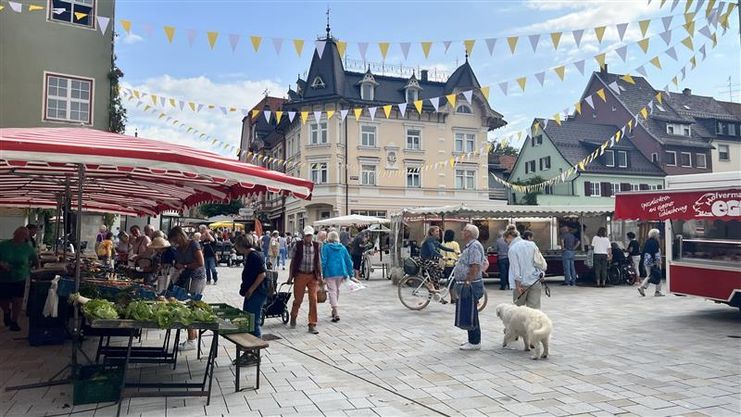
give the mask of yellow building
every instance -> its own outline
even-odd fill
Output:
[[[297,80],[297,89],[288,91],[288,99],[281,103],[271,98],[261,101],[257,110],[264,110],[257,118],[246,117],[244,121],[242,147],[288,161],[286,170],[287,174],[310,179],[316,184],[311,201],[267,195],[257,209],[267,213],[275,228],[294,232],[316,220],[347,214],[364,214],[384,217],[405,207],[438,206],[466,202],[470,207],[485,208],[495,204],[506,204],[506,200],[490,200],[487,153],[479,151],[485,146],[488,132],[506,124],[501,115],[493,110],[478,89],[480,85],[467,59],[445,82],[429,80],[427,70],[406,78],[346,71],[334,40],[328,32],[321,57],[315,49],[307,78]],[[429,164],[464,156],[459,162],[432,169]],[[279,104],[284,115],[280,123],[269,117]],[[458,92],[455,109],[446,101],[445,95]],[[388,119],[381,108],[388,104],[395,104]],[[412,103],[417,100],[425,100],[421,115]],[[427,99],[440,97],[437,111]],[[305,124],[300,119],[299,112],[310,112]],[[354,108],[363,108],[362,116],[356,121]],[[298,112],[291,122],[285,114],[290,111]],[[408,104],[403,115],[397,106],[400,103]],[[369,108],[376,107],[375,117],[370,117]],[[326,110],[336,110],[328,121]],[[316,120],[315,111],[322,111],[320,120]]]

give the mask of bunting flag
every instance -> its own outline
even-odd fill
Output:
[[[275,114],[276,119],[276,123],[279,124],[281,120],[283,115],[283,111],[276,111]]]
[[[305,125],[308,120],[309,115],[308,111],[301,111],[300,114],[301,123]]]
[[[428,41],[425,41],[421,42],[421,47],[425,58],[428,58],[432,44],[433,43]]]
[[[385,60],[387,55],[388,51],[390,45],[389,42],[379,42],[378,44],[379,50],[383,59]]]
[[[433,107],[436,113],[439,109],[439,102],[440,98],[438,97],[432,97],[434,98],[430,98],[429,100]]]
[[[513,54],[514,54],[516,49],[519,37],[515,36],[511,36],[513,37],[507,37],[507,42],[512,55]]]
[[[83,19],[89,15],[87,13],[79,12],[75,12],[73,13],[76,20],[79,21]]]
[[[676,51],[674,47],[671,47],[665,51],[666,54],[676,61],[678,61],[678,57]]]
[[[471,55],[473,51],[473,49],[475,45],[476,40],[472,39],[469,39],[464,41],[464,46],[465,50],[468,55]]]
[[[625,33],[627,29],[628,25],[628,23],[621,23],[616,26],[619,38],[621,42],[623,41]]]
[[[280,55],[280,51],[281,52],[284,39],[280,38],[273,38],[271,39],[273,46],[273,47],[276,53],[276,55]],[[339,50],[339,45],[338,48]]]
[[[357,44],[358,50],[359,52],[363,61],[365,61],[368,47],[368,43],[364,42],[360,42]]]
[[[489,38],[485,40],[487,48],[489,52],[490,56],[492,56],[496,45],[497,39],[495,38]],[[425,55],[425,58],[427,58],[427,55]]]
[[[404,103],[402,103],[398,104],[399,114],[400,112],[400,117],[404,118],[405,116],[407,104],[405,101]]]
[[[649,61],[649,62],[655,66],[656,68],[661,69],[661,63],[659,57],[660,56],[656,56]]]
[[[371,121],[374,121],[375,115],[377,108],[377,107],[373,106],[375,107],[368,107],[368,110]]]
[[[448,102],[453,109],[455,108],[456,104],[457,94],[455,93],[450,94],[445,96]]]
[[[319,59],[321,59],[326,45],[326,41],[321,40],[317,40],[316,42],[315,40],[315,49]]]
[[[599,54],[594,57],[598,64],[599,64],[599,67],[602,71],[605,67],[606,63],[606,54],[604,53],[600,54]]]
[[[524,92],[525,90],[527,79],[527,77],[521,77],[516,80],[522,91]]]
[[[166,37],[169,43],[172,43],[174,38],[176,28],[172,26],[164,26],[163,29],[166,35]]]
[[[490,87],[488,86],[484,86],[486,87],[482,87],[480,90],[482,94],[485,98],[487,100],[489,99]],[[470,103],[470,100],[469,101]]]
[[[326,111],[327,119],[330,120],[336,112],[336,110],[328,110]]]
[[[627,60],[627,45],[616,49],[616,52],[623,62],[626,62]]]
[[[473,90],[467,90],[462,93],[464,97],[469,104],[473,104],[472,101]],[[487,93],[487,100],[488,98],[488,91]]]
[[[585,61],[586,60],[579,60],[581,61],[574,62],[574,64],[577,69],[580,73],[582,75],[584,75]]]
[[[641,32],[641,34],[644,38],[645,37],[648,30],[649,26],[651,22],[651,19],[648,19],[644,20],[638,21]]]
[[[233,52],[236,52],[237,47],[240,41],[240,35],[236,34],[229,34],[228,37],[230,46]]]
[[[694,51],[694,48],[692,39],[690,36],[689,36],[680,42],[690,50]]]
[[[341,110],[340,111],[340,117],[343,122],[345,120],[347,115],[349,111],[348,109],[343,109]],[[403,104],[406,106],[406,103]]]
[[[499,83],[499,86],[502,92],[506,97],[508,93],[508,82],[504,81],[506,82],[503,82]]]
[[[596,94],[601,98],[603,102],[606,102],[606,97],[605,90],[606,89],[602,88],[598,90],[597,90]]]
[[[354,108],[353,111],[356,121],[358,121],[362,114],[362,108]]]
[[[645,38],[638,42],[638,44],[645,54],[646,53],[647,53],[649,46],[649,38]]]
[[[553,69],[554,71],[558,76],[561,81],[565,80],[564,79],[565,73],[565,66],[563,65],[559,65],[561,66],[556,67]]]
[[[579,30],[576,30],[572,31],[572,34],[577,47],[580,47],[581,42],[584,32],[583,28]]]
[[[318,123],[321,121],[322,117],[322,111],[314,111],[313,113],[316,123]]]
[[[392,105],[388,104],[390,105],[384,105],[382,108],[386,118],[387,119],[389,118],[391,113],[392,107]]]
[[[399,45],[405,60],[408,58],[409,51],[411,46],[411,43],[409,42],[401,42]],[[341,56],[344,56],[344,54],[341,54]]]
[[[255,52],[257,52],[259,51],[262,40],[262,37],[260,36],[250,36],[250,40],[252,45]]]
[[[622,76],[621,79],[630,84],[635,84],[635,81],[630,74],[626,74]]]
[[[44,8],[43,6],[33,5],[28,5],[28,11],[33,12],[33,11],[44,10]]]
[[[107,30],[108,25],[110,21],[110,18],[102,16],[97,16],[96,19],[98,24],[98,28],[101,33],[101,34],[105,34]],[[32,6],[29,6],[29,10],[30,8]],[[41,6],[36,6],[39,7]]]
[[[414,105],[417,110],[419,114],[422,114],[423,104],[423,100],[416,100],[415,102],[414,100]]]
[[[336,43],[338,51],[339,54],[341,58],[344,58],[346,53],[347,46],[347,42],[341,41],[337,41]],[[406,53],[405,55],[405,60],[406,58]],[[407,51],[408,53],[408,48]]]
[[[197,34],[195,30],[196,29],[187,29],[186,32],[186,37],[190,48],[191,47],[192,47],[194,43]]]
[[[219,34],[218,32],[207,32],[207,38],[211,49],[213,49],[215,45],[218,38]]]
[[[541,72],[534,74],[534,75],[536,79],[542,87],[544,84],[545,76],[545,72]]]
[[[561,39],[562,33],[563,32],[554,32],[550,34],[554,50],[557,50]],[[627,24],[625,24],[626,26],[627,28]]]
[[[574,104],[575,111],[577,114],[581,114],[581,101],[578,102]]]
[[[599,27],[595,27],[594,29],[596,37],[599,43],[601,44],[603,40],[606,28],[606,26],[601,26]]]
[[[537,47],[540,39],[540,34],[536,34],[532,35],[529,35],[528,38],[530,42],[533,52],[535,52],[537,51]]]
[[[292,44],[293,42],[294,49],[298,57],[299,55],[299,58],[302,54],[303,49],[304,45],[304,40],[300,39],[293,39]]]
[[[673,31],[669,30],[665,32],[662,32],[660,35],[662,39],[663,39],[667,46],[671,43],[672,33],[672,32]]]

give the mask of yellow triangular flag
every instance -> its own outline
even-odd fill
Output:
[[[282,119],[283,111],[275,111],[276,122],[279,123],[280,123],[281,119]]]
[[[649,26],[651,22],[651,19],[645,19],[647,20],[642,20],[638,22],[641,30],[642,36],[645,37]]]
[[[663,68],[661,66],[660,60],[658,55],[650,60],[650,63],[657,67],[659,69]]]
[[[159,118],[160,119],[162,119],[166,117],[167,115],[164,113],[160,113]]]
[[[551,33],[551,37],[554,48],[554,49],[558,49],[558,48],[562,34],[562,32],[553,32],[555,33]]]
[[[604,101],[602,102],[606,102],[605,88],[600,88],[602,89],[597,90],[596,94]]]
[[[5,6],[4,6],[0,4],[0,11],[2,11],[3,10]]]
[[[713,48],[717,46],[717,33],[713,33],[711,38],[713,42],[712,46]]]
[[[692,38],[688,36],[688,37],[681,41],[681,43],[689,49],[694,51],[693,42],[692,43]]]
[[[525,89],[526,84],[527,80],[527,77],[521,77],[516,79],[523,92]]]
[[[173,98],[169,98],[169,102],[172,107],[176,107],[176,100]]]
[[[457,96],[457,93],[454,93],[446,95],[446,99],[447,99],[451,106],[451,107],[455,108]]]
[[[511,36],[513,37],[507,37],[507,41],[512,54],[516,53],[515,52],[519,37],[515,36]]]
[[[378,45],[380,52],[384,60],[386,60],[385,59],[387,55],[390,43],[388,42],[379,42]]]
[[[78,12],[74,12],[74,15],[77,21],[81,20],[88,16],[88,14],[86,13]]]
[[[722,27],[726,29],[729,27],[729,14],[724,14],[720,16],[719,21]]]
[[[207,36],[211,49],[213,49],[217,40],[219,33],[217,32],[207,32]]]
[[[455,165],[455,159],[453,158],[452,157],[449,161],[450,166],[452,169]]]
[[[694,69],[695,68],[697,64],[696,62],[696,58],[697,57],[693,56],[690,58],[690,62],[692,65],[692,69]]]
[[[414,100],[414,105],[417,110],[419,114],[422,114],[423,102],[423,100],[416,100],[415,102]]]
[[[150,98],[152,101],[153,105],[157,105],[158,101],[158,96],[154,94],[152,94],[151,93]]]
[[[635,81],[630,74],[625,74],[625,75],[621,77],[621,79],[630,84],[634,85],[635,83]]]
[[[388,104],[390,105],[385,105],[382,107],[386,118],[388,119],[390,116],[392,108],[392,105]]]
[[[663,97],[662,92],[658,92],[655,96],[656,100],[660,103],[658,104],[662,104]]]
[[[471,55],[476,41],[473,39],[467,39],[469,40],[464,40],[464,44],[465,50],[468,55]]]
[[[621,131],[617,131],[615,135],[615,142],[618,143],[622,137]]]
[[[686,29],[686,30],[689,35],[690,36],[694,36],[695,22],[693,21],[691,21],[682,26]]]
[[[685,12],[686,12],[690,9],[692,4],[694,0],[687,0],[685,6]]]
[[[489,86],[484,86],[486,87],[481,87],[480,90],[483,96],[488,100],[489,96],[490,88]]]
[[[233,107],[230,107],[229,110],[229,112],[236,112],[237,109]]]
[[[174,36],[176,28],[172,26],[164,26],[163,28],[169,43],[172,43],[173,41]]]
[[[304,124],[307,122],[309,116],[309,112],[307,111],[303,111],[301,112],[300,113],[300,117],[303,125]]]
[[[354,108],[353,111],[356,121],[358,121],[361,116],[363,108]]]
[[[561,66],[556,67],[553,69],[556,73],[561,81],[565,80],[564,79],[565,73],[565,65],[561,65]]]
[[[293,42],[294,48],[298,56],[301,56],[304,45],[304,40],[302,39],[294,39]]]
[[[554,120],[560,127],[562,123],[561,120],[561,114],[559,113],[555,113],[553,117]]]
[[[261,36],[257,36],[253,35],[251,36],[250,37],[251,43],[255,52],[258,52],[261,44],[262,38]]]
[[[575,110],[577,114],[581,114],[581,102],[577,102],[576,104],[575,102]]]
[[[191,101],[192,102],[188,102],[188,104],[191,109],[191,110],[195,112],[196,110],[196,103],[195,103]]]
[[[594,28],[595,34],[597,38],[599,43],[601,43],[603,39],[605,32],[606,26],[599,26],[601,27],[596,27]]]
[[[132,24],[133,23],[129,20],[125,20],[123,19],[119,21],[123,29],[128,33],[130,33]]]
[[[595,56],[594,57],[597,62],[598,62],[600,69],[604,69],[606,64],[606,53],[602,53]]]
[[[421,47],[425,58],[428,58],[432,44],[432,42],[428,41],[425,41],[421,42]]]
[[[251,112],[252,119],[253,119],[257,118],[260,113],[261,112],[257,109],[253,109]]]
[[[346,50],[347,46],[347,42],[343,41],[336,41],[337,47],[340,57],[344,57],[345,55]]]
[[[645,54],[647,51],[649,47],[649,38],[646,38],[639,41],[638,40],[638,44]]]
[[[678,87],[678,81],[679,83],[677,76],[674,76],[672,79],[672,83],[676,86]]]
[[[646,107],[643,107],[640,111],[641,116],[645,119],[647,120],[648,118],[648,111]]]
[[[706,8],[706,17],[710,15],[711,12],[715,5],[716,1],[717,0],[709,0],[708,4]]]
[[[326,111],[327,117],[327,119],[330,120],[336,112],[335,110],[328,110]]]
[[[28,7],[28,11],[33,11],[44,10],[44,8],[43,6],[33,5],[29,5]]]

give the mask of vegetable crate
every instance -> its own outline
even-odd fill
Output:
[[[224,303],[218,303],[210,305],[215,315],[220,319],[237,327],[237,329],[229,330],[224,329],[220,330],[220,334],[229,334],[250,332],[254,330],[255,322],[255,318],[253,314],[247,313],[242,310]]]
[[[73,404],[76,405],[107,402],[115,402],[119,400],[120,396],[120,389],[124,374],[123,369],[123,363],[119,361],[112,361],[106,365],[97,365],[81,366],[78,370],[74,381],[73,390]]]

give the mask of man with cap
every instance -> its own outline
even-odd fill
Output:
[[[303,230],[303,239],[295,244],[294,252],[290,266],[288,284],[294,283],[294,299],[290,317],[290,327],[295,329],[298,312],[303,300],[305,293],[308,289],[309,303],[308,332],[314,334],[318,334],[316,327],[318,321],[317,308],[317,291],[319,286],[322,281],[320,258],[320,250],[318,242],[313,241],[314,231],[313,227],[307,225]]]

